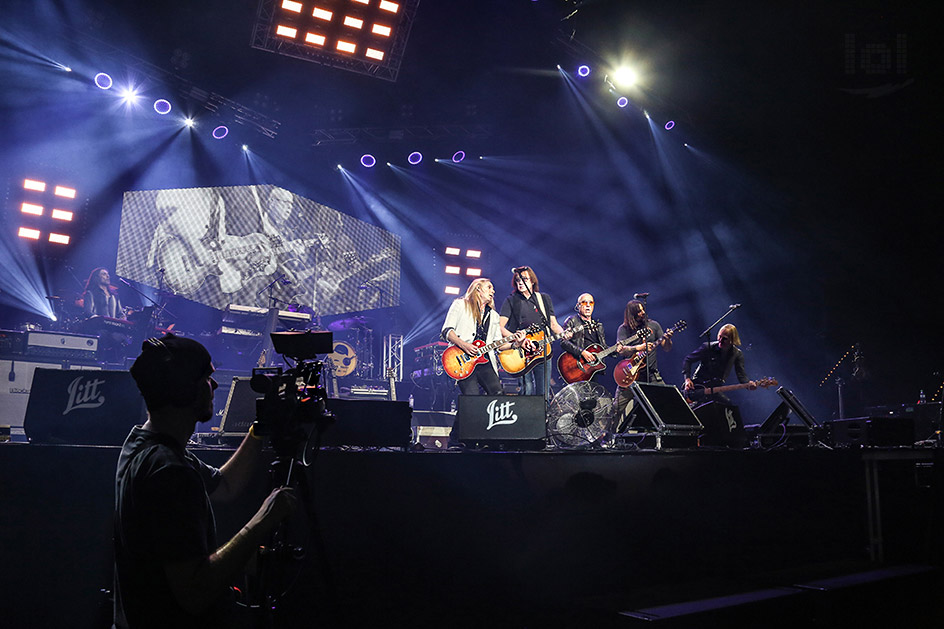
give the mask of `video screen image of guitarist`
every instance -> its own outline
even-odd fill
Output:
[[[393,306],[399,304],[401,243],[398,235],[272,185],[128,191],[123,198],[116,273],[144,285],[162,289],[219,310],[231,304],[260,307],[297,305],[325,315]]]

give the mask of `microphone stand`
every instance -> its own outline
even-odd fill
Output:
[[[728,316],[735,310],[740,307],[740,304],[734,304],[729,307],[728,311],[721,316],[704,331],[698,337],[705,336],[709,345],[711,341],[711,332],[712,328],[722,321]]]

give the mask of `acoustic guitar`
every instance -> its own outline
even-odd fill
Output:
[[[596,323],[590,322],[581,324],[569,330],[565,330],[560,334],[555,334],[545,338],[545,333],[543,329],[527,334],[526,338],[532,340],[532,348],[529,352],[521,348],[513,348],[499,352],[498,357],[503,369],[508,373],[513,375],[524,374],[531,370],[538,361],[543,360],[550,356],[552,343],[561,338],[568,332],[578,333],[582,330],[596,328]]]
[[[636,344],[651,336],[651,330],[647,327],[641,329],[632,337],[606,348],[594,343],[584,349],[594,355],[592,361],[586,361],[567,352],[562,353],[559,357],[557,362],[558,370],[561,376],[567,383],[571,383],[591,380],[599,370],[603,370],[606,366],[602,360],[623,346]]]

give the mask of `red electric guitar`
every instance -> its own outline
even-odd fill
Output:
[[[620,361],[614,370],[614,378],[617,384],[620,388],[624,388],[628,387],[637,379],[640,372],[644,367],[648,356],[664,343],[669,333],[673,334],[686,328],[688,323],[684,320],[680,320],[661,338],[654,344],[653,348],[647,351],[641,351],[629,358]]]
[[[638,343],[651,336],[651,330],[646,327],[639,330],[633,337],[617,343],[605,349],[600,344],[592,344],[584,350],[594,354],[593,360],[589,362],[574,356],[568,352],[563,352],[559,357],[557,362],[558,370],[563,379],[568,383],[591,380],[598,371],[605,369],[604,358],[616,351],[621,347]]]

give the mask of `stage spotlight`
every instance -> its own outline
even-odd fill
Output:
[[[75,189],[67,186],[56,185],[54,189],[54,195],[65,198],[75,199],[77,193]]]
[[[134,88],[129,87],[123,90],[120,95],[123,100],[128,104],[134,104],[137,100],[138,95]]]
[[[370,154],[364,154],[360,159],[360,164],[366,168],[371,168],[375,166],[377,162],[375,158]]]
[[[632,87],[636,82],[638,78],[635,71],[627,67],[619,67],[613,74],[614,83],[622,87]]]
[[[23,185],[24,189],[41,192],[44,192],[46,189],[46,183],[41,181],[29,179],[24,179],[24,183]]]
[[[460,289],[459,287],[451,286],[446,286],[444,290],[445,294],[454,295],[459,295],[460,293]]]
[[[169,114],[172,108],[171,104],[168,100],[164,99],[156,99],[153,106],[155,111],[160,115],[164,115]]]
[[[445,273],[448,274],[452,274],[456,275],[460,274],[461,269],[459,266],[447,265],[445,267]]]
[[[583,77],[587,77],[590,73],[590,67],[586,65],[581,65],[580,67],[579,65],[577,72],[578,76]]]
[[[248,145],[244,144],[241,147],[242,151],[244,152],[248,152],[249,150],[249,149]]]
[[[617,105],[621,108],[625,108],[628,104],[628,100],[625,96],[621,96],[617,101]]]
[[[18,237],[27,239],[38,240],[41,234],[39,230],[34,229],[25,227],[19,227],[18,233]]]
[[[671,120],[666,123],[664,127],[667,131],[672,129],[675,125],[674,121],[671,121]]]
[[[183,119],[183,124],[189,128],[193,128],[195,126],[195,122],[192,118],[188,117]]]
[[[412,165],[417,165],[422,161],[423,157],[421,153],[417,151],[413,151],[408,157],[408,162]]]
[[[113,85],[113,80],[108,74],[104,73],[98,73],[94,78],[95,85],[103,90],[109,90]]]
[[[228,135],[229,129],[224,125],[219,125],[213,130],[212,135],[214,139],[220,140],[224,138]]]
[[[452,161],[455,163],[459,163],[463,161],[465,159],[466,155],[464,151],[458,150],[460,151],[455,152],[453,156],[452,157]]]

